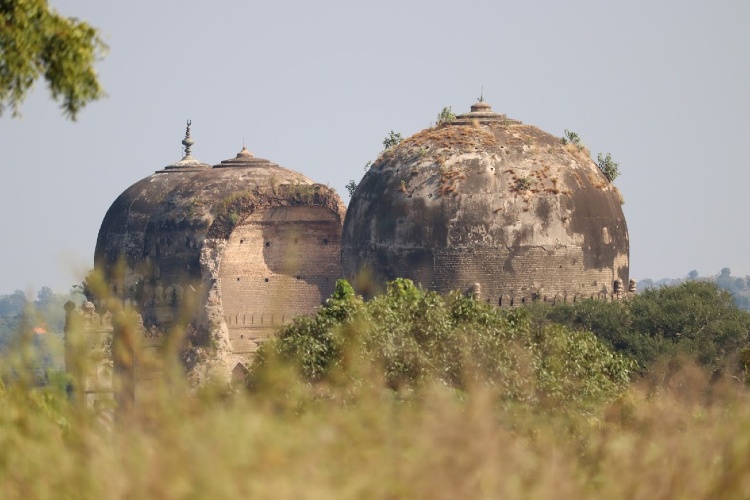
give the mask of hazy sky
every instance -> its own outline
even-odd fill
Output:
[[[180,159],[186,118],[192,118],[193,156],[212,165],[237,154],[244,141],[252,152],[332,186],[348,201],[345,183],[362,178],[364,164],[378,156],[383,138],[391,129],[408,136],[430,125],[444,105],[465,113],[483,90],[493,109],[560,136],[565,128],[577,132],[593,154],[610,151],[623,172],[615,183],[623,193],[631,243],[631,278],[681,277],[694,268],[706,276],[729,266],[735,275],[750,274],[750,229],[746,221],[750,173],[750,4],[747,0],[663,1],[374,1],[141,1],[51,1],[60,13],[84,19],[100,29],[111,51],[97,67],[109,97],[86,107],[75,124],[64,119],[41,81],[22,108],[23,119],[0,116],[0,209],[4,218],[0,259],[0,294],[48,286],[64,292],[91,267],[99,224],[112,201],[132,183]]]

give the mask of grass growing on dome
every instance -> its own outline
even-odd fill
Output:
[[[518,193],[522,194],[530,191],[534,183],[530,175],[524,175],[522,176],[513,176],[514,181],[513,190]]]
[[[456,193],[459,183],[466,178],[465,168],[455,165],[449,168],[446,164],[441,165],[439,170],[440,174],[440,185],[438,192],[440,196],[444,196]]]
[[[268,176],[267,181],[268,185],[271,189],[274,194],[276,194],[277,186],[278,186],[280,181],[278,177],[274,174],[272,174]]]
[[[415,148],[419,151],[426,147],[428,151],[436,151],[440,149],[448,149],[452,148],[462,151],[472,150],[476,147],[487,148],[493,147],[497,144],[497,140],[494,135],[488,130],[484,128],[477,128],[469,126],[463,126],[451,125],[438,128],[426,129],[404,140],[399,146],[398,150],[403,150],[406,148]]]
[[[588,172],[587,177],[590,182],[594,187],[598,189],[602,189],[607,188],[610,184],[602,174],[597,174],[594,172]]]
[[[231,194],[223,198],[217,203],[212,206],[211,210],[215,216],[223,214],[229,211],[230,207],[238,200],[245,198],[254,198],[254,192],[251,190],[244,191],[238,191]]]
[[[618,197],[618,199],[620,203],[620,205],[624,205],[625,203],[624,197],[621,192],[617,187],[613,185],[612,188],[615,193]]]
[[[284,193],[288,193],[291,197],[304,203],[308,203],[314,200],[315,195],[319,193],[320,189],[320,185],[308,184],[303,184],[297,181],[296,180],[293,184],[283,186]]]

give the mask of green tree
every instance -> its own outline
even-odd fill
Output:
[[[597,157],[597,162],[598,166],[601,171],[610,182],[613,182],[619,175],[619,164],[613,160],[610,153],[607,153],[604,157],[600,152]]]
[[[580,148],[581,146],[581,140],[580,136],[576,133],[565,129],[564,132],[564,136],[559,140],[563,145],[572,144]]]
[[[350,180],[346,185],[345,187],[347,190],[351,199],[356,189],[358,184],[353,180]]]
[[[13,294],[0,297],[0,316],[10,317],[18,315],[22,313],[27,303],[26,294],[20,290],[16,290]]]
[[[450,107],[444,107],[437,117],[437,126],[440,127],[450,123],[456,119],[456,115],[455,114]]]
[[[383,141],[384,150],[387,150],[400,144],[403,140],[401,133],[391,130],[388,135]]]
[[[716,278],[716,282],[718,286],[724,289],[731,291],[733,290],[733,284],[734,286],[732,275],[731,277],[731,272],[730,268],[726,267],[722,268],[719,274]]]
[[[732,367],[733,360],[750,340],[750,314],[734,305],[731,294],[708,281],[688,281],[679,285],[649,288],[625,302],[602,302],[590,300],[535,309],[535,317],[544,324],[548,321],[592,332],[616,351],[637,361],[641,373],[647,373],[658,359],[680,355],[688,357],[712,371]]]
[[[339,280],[333,295],[314,317],[300,317],[280,331],[275,339],[262,345],[252,368],[250,380],[252,386],[261,387],[280,366],[290,366],[312,384],[343,383],[352,390],[363,385],[384,383],[388,388],[401,393],[416,392],[434,382],[466,392],[479,383],[493,387],[500,401],[586,408],[590,405],[617,397],[628,382],[632,362],[612,352],[590,332],[575,331],[559,325],[547,325],[533,329],[527,309],[507,310],[454,293],[446,297],[421,289],[405,278],[388,283],[387,292],[367,302],[356,296],[347,281]]]
[[[40,308],[44,308],[48,306],[52,301],[54,297],[54,294],[50,287],[44,286],[37,293],[37,306]]]
[[[106,96],[94,68],[94,63],[102,58],[107,48],[99,35],[99,31],[80,19],[62,17],[49,6],[47,0],[0,0],[0,92],[0,114],[11,108],[13,116],[19,116],[20,106],[35,82],[41,78],[45,80],[53,99],[61,103],[63,115],[75,121],[80,111],[86,104]]]
[[[645,278],[645,279],[640,280],[638,284],[638,291],[645,290],[654,286],[654,282],[653,280],[649,278]]]

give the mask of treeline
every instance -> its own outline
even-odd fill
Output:
[[[650,288],[664,286],[674,286],[689,281],[707,281],[715,284],[720,288],[727,291],[731,294],[736,305],[741,308],[746,310],[750,310],[750,274],[743,277],[732,275],[730,268],[726,267],[720,270],[716,275],[704,276],[700,276],[697,270],[691,270],[684,278],[664,278],[657,281],[646,278],[638,282],[638,291],[641,292]]]
[[[689,359],[713,373],[745,378],[744,351],[750,342],[750,313],[738,307],[748,300],[743,294],[748,280],[732,276],[727,268],[712,278],[699,277],[695,271],[682,280],[655,282],[644,280],[646,287],[628,300],[619,302],[589,301],[555,305],[535,304],[519,309],[502,309],[453,294],[445,297],[425,291],[406,280],[394,281],[388,293],[365,303],[344,282],[315,316],[301,317],[278,334],[277,339],[262,348],[256,374],[269,352],[294,361],[301,373],[312,380],[327,377],[333,366],[338,374],[345,359],[353,360],[351,346],[357,344],[356,354],[377,361],[389,386],[411,385],[426,377],[440,376],[442,383],[464,387],[464,363],[505,374],[516,373],[508,367],[498,368],[512,359],[511,352],[526,352],[536,367],[567,366],[561,359],[573,359],[577,354],[590,361],[600,355],[591,338],[616,355],[633,362],[632,366],[611,367],[599,373],[644,375],[676,359]],[[44,286],[31,301],[23,291],[0,297],[0,352],[9,352],[24,337],[34,347],[40,371],[63,368],[62,338],[65,318],[64,303],[69,300],[79,303],[84,299],[80,293],[56,294]],[[583,377],[575,384],[585,386],[589,381],[604,388],[604,379],[587,372],[590,380]],[[532,387],[532,382],[505,381],[501,385]],[[556,351],[544,346],[551,342],[557,346]],[[591,339],[574,333],[584,331]],[[581,345],[593,350],[584,354]]]
[[[70,300],[80,304],[84,298],[81,294],[74,291],[64,294],[54,293],[50,288],[45,286],[37,291],[35,300],[30,300],[25,292],[17,290],[12,294],[0,296],[0,353],[5,353],[13,349],[22,342],[26,342],[32,346],[41,371],[63,368],[62,342],[65,319],[64,303]]]
[[[649,288],[626,301],[614,302],[585,301],[548,307],[531,307],[535,320],[541,324],[552,323],[590,331],[614,351],[628,357],[637,363],[636,371],[642,375],[680,365],[689,360],[704,368],[715,377],[732,376],[743,380],[747,378],[747,352],[750,341],[750,312],[737,308],[731,294],[709,281],[690,280],[676,285]]]

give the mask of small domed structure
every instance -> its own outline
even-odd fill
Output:
[[[185,148],[185,154],[182,160],[168,166],[137,182],[124,191],[112,204],[105,215],[99,230],[95,251],[95,268],[102,271],[114,294],[134,296],[136,284],[142,279],[147,270],[143,269],[143,248],[146,228],[152,214],[168,193],[181,183],[201,171],[210,170],[210,165],[199,161],[192,157],[191,148],[194,142],[190,135],[190,121],[187,122],[185,139],[181,142]]]
[[[428,289],[446,293],[454,289],[480,291],[482,298],[504,306],[534,300],[567,300],[612,297],[615,281],[628,282],[629,262],[628,234],[619,194],[580,145],[562,143],[560,139],[535,127],[493,112],[488,103],[480,101],[454,120],[423,131],[384,151],[360,182],[349,204],[342,237],[342,261],[346,275],[354,280],[360,293],[375,293],[388,279],[408,277]]]

